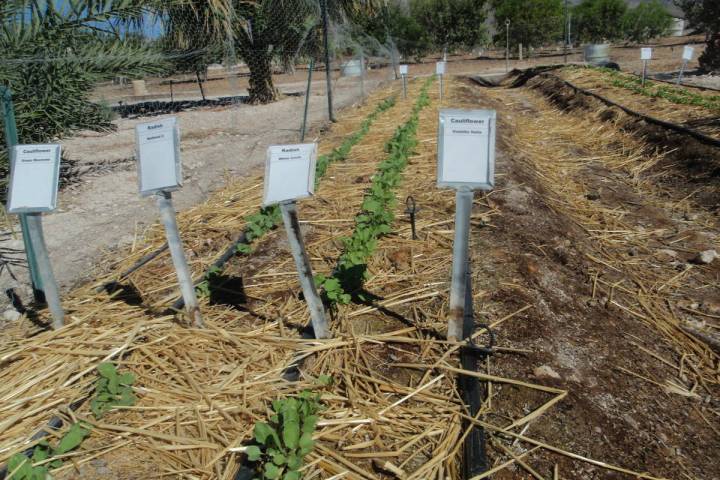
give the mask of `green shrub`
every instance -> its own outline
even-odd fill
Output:
[[[646,42],[654,38],[659,37],[667,33],[672,24],[672,18],[665,8],[659,0],[653,0],[639,4],[635,7],[628,10],[623,17],[622,24],[624,38],[634,42]]]

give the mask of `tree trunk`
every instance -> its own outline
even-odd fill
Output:
[[[703,53],[699,58],[700,68],[705,73],[720,73],[720,32],[715,32],[710,37],[707,42],[705,51]]]
[[[273,84],[271,62],[271,57],[267,52],[256,50],[250,54],[246,60],[248,66],[250,70],[249,89],[249,99],[250,103],[269,103],[277,100],[279,94]]]

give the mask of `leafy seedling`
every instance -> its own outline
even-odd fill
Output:
[[[95,390],[95,395],[90,404],[91,410],[95,418],[100,418],[109,410],[117,406],[131,406],[135,404],[136,400],[132,387],[136,377],[130,373],[119,374],[114,364],[107,362],[98,365],[97,370],[100,376],[96,383]]]

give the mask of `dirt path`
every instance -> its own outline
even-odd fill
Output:
[[[500,211],[487,228],[474,232],[475,255],[473,264],[482,298],[481,311],[493,318],[511,313],[526,304],[534,306],[529,312],[497,329],[498,337],[509,345],[534,350],[525,356],[497,356],[492,363],[489,374],[533,377],[546,385],[569,390],[568,397],[524,430],[529,436],[588,457],[666,478],[715,478],[720,472],[715,458],[720,454],[718,356],[683,332],[679,323],[687,321],[691,304],[701,319],[717,313],[720,286],[717,282],[719,265],[695,266],[687,262],[700,249],[718,245],[718,219],[700,207],[657,188],[641,168],[660,161],[646,145],[595,119],[561,113],[536,92],[525,89],[485,89],[467,83],[458,85],[453,100],[464,108],[492,107],[498,110],[500,126],[498,186],[488,197],[488,205]],[[558,462],[561,478],[625,478],[587,465],[545,453],[529,455],[527,462],[547,477]],[[501,387],[494,391],[495,418],[511,418],[546,401],[540,394],[518,387]],[[520,468],[499,473],[495,478],[533,478]]]

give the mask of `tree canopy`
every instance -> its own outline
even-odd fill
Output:
[[[563,25],[563,5],[562,0],[537,0],[530,2],[523,0],[492,0],[491,4],[493,8],[498,31],[494,38],[496,44],[504,44],[506,35],[505,26],[506,19],[510,21],[509,29],[510,45],[514,47],[521,43],[527,47],[537,47],[548,43],[561,37]]]
[[[575,27],[576,37],[583,41],[598,43],[606,41],[610,41],[619,40],[623,38],[622,20],[628,8],[624,0],[584,0],[573,9],[573,16]]]

